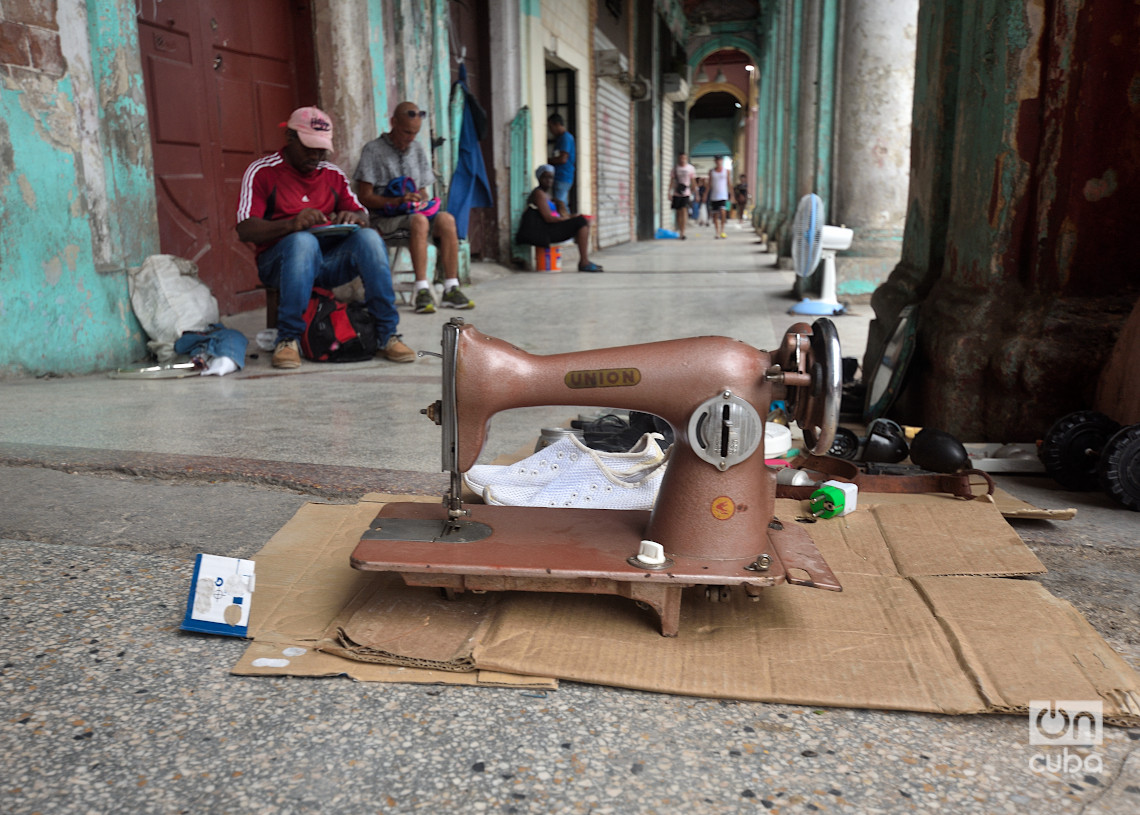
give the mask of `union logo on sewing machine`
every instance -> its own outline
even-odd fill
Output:
[[[640,381],[641,377],[639,369],[632,368],[581,370],[568,372],[564,377],[564,381],[567,387],[575,389],[630,386],[637,385]]]

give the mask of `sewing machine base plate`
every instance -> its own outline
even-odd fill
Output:
[[[470,515],[454,534],[447,529],[447,512],[441,504],[387,503],[353,552],[351,563],[357,570],[398,572],[408,585],[441,587],[449,592],[518,590],[622,595],[653,607],[660,617],[663,636],[677,636],[682,588],[697,585],[711,586],[710,599],[726,597],[726,587],[741,584],[752,598],[763,588],[786,582],[840,591],[839,583],[802,527],[775,523],[753,557],[734,560],[717,560],[668,554],[673,566],[660,570],[642,569],[627,562],[637,552],[649,519],[647,511],[560,509],[467,505]],[[387,537],[394,529],[416,531],[409,539],[394,540]]]

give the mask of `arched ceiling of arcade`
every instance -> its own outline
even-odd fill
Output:
[[[701,62],[716,53],[725,49],[735,49],[746,55],[747,61],[755,62],[759,59],[761,52],[762,33],[772,15],[771,7],[773,0],[682,0],[683,11],[688,24],[688,40],[684,46],[694,74]]]
[[[713,118],[733,116],[747,100],[743,91],[734,85],[727,83],[711,83],[696,90],[690,95],[690,116],[698,118]]]
[[[683,0],[683,9],[686,17],[693,26],[704,24],[756,19],[760,14],[760,0]]]
[[[695,68],[688,102],[690,116],[694,118],[724,118],[737,115],[741,108],[749,105],[749,95],[753,77],[754,63],[750,55],[738,49],[729,48],[715,51],[701,61]]]

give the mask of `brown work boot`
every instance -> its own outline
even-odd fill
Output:
[[[410,347],[403,343],[399,334],[395,334],[390,337],[385,345],[379,350],[379,354],[394,362],[405,363],[410,363],[416,361],[416,354]]]
[[[272,359],[272,367],[282,369],[295,369],[301,367],[301,360],[298,341],[294,338],[277,342]]]

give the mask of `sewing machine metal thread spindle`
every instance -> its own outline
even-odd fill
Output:
[[[457,340],[460,327],[464,325],[463,318],[453,318],[444,326],[442,343],[445,372],[442,385],[442,409],[441,424],[443,429],[442,450],[442,469],[450,473],[450,490],[444,498],[444,504],[448,512],[448,524],[450,529],[458,530],[460,520],[470,516],[470,512],[462,507],[462,477],[458,463],[458,433],[455,377],[446,375],[447,371],[454,371],[457,363]]]

